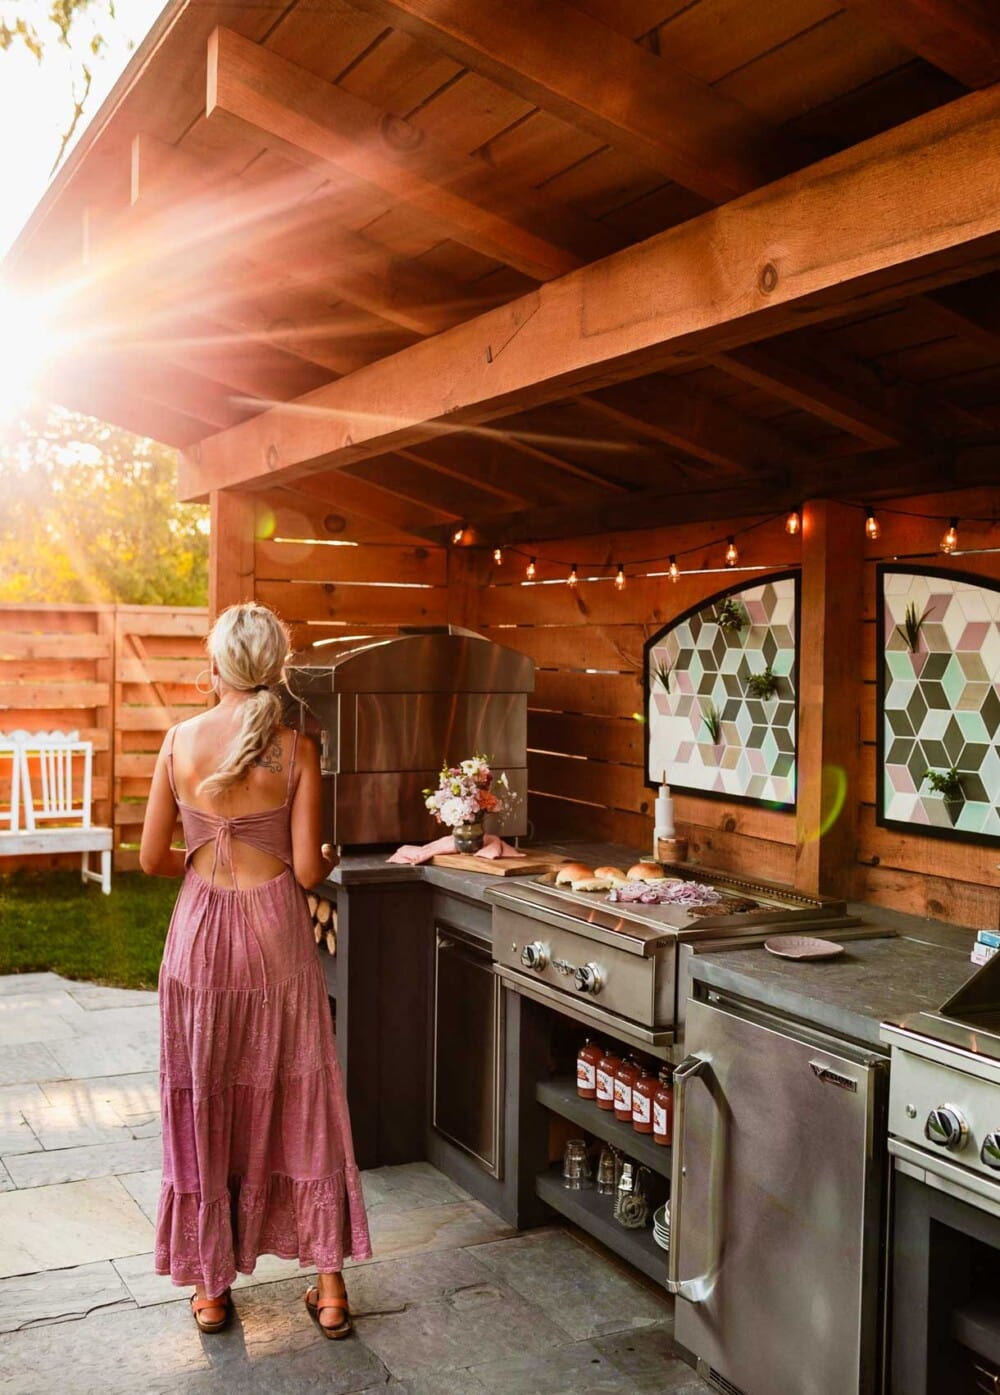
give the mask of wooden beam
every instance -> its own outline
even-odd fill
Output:
[[[487,76],[509,91],[595,136],[713,202],[723,202],[764,183],[804,162],[809,156],[738,103],[563,0],[474,0],[358,0],[360,7],[441,50],[460,63]]]
[[[293,477],[414,444],[443,419],[452,425],[479,422],[652,371],[684,356],[723,352],[792,328],[966,278],[1000,258],[1000,204],[992,192],[1000,145],[1000,89],[965,97],[562,279],[202,443],[200,463],[181,467],[181,490],[187,496],[269,475]]]
[[[207,113],[209,120],[244,133],[251,130],[266,146],[295,160],[338,169],[391,193],[394,199],[413,206],[442,229],[443,233],[538,280],[548,280],[608,252],[615,244],[604,228],[542,201],[532,190],[512,186],[483,162],[436,144],[405,120],[386,113],[226,29],[216,29],[209,42]]]
[[[1000,80],[1000,11],[995,0],[845,0],[846,6],[873,23],[918,55],[971,88],[984,88]]]
[[[214,621],[221,611],[232,605],[255,600],[255,577],[254,566],[256,509],[253,496],[235,491],[215,491],[210,498],[209,573],[209,618]]]
[[[860,626],[845,624],[845,620],[863,614],[865,547],[857,509],[826,500],[807,503],[803,510],[801,592],[801,641],[798,656],[798,699],[796,844],[795,885],[806,893],[853,897],[856,870],[860,737],[858,712],[862,687],[860,677]]]

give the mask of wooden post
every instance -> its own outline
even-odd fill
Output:
[[[447,614],[449,623],[462,627],[475,630],[478,622],[478,603],[489,569],[489,556],[477,548],[456,547],[448,550],[448,589]]]
[[[858,509],[830,501],[810,501],[803,510],[801,618],[799,645],[799,703],[796,886],[803,891],[848,897],[854,893],[859,801],[859,733],[861,638],[864,570],[864,524]]]
[[[217,490],[210,493],[209,609],[211,622],[228,606],[255,599],[255,502],[251,495],[234,491]]]

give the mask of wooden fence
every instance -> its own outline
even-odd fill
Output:
[[[137,846],[149,784],[163,732],[173,723],[204,706],[205,699],[195,686],[196,675],[206,666],[203,643],[208,621],[205,609],[127,606],[4,605],[0,605],[0,731],[75,731],[94,744],[94,821],[115,828],[115,865],[119,870],[137,867]],[[47,865],[75,864],[76,859],[52,856]],[[0,859],[0,873],[16,867],[15,859]],[[46,865],[44,858],[32,857],[25,862],[35,868]],[[0,783],[0,804],[9,797],[9,790]]]

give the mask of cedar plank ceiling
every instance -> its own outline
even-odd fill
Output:
[[[187,494],[200,495],[199,459],[236,426],[364,370],[448,329],[807,166],[985,89],[1000,76],[1000,20],[994,0],[470,0],[257,0],[253,4],[181,0],[169,6],[23,231],[3,271],[26,290],[58,291],[61,322],[83,333],[49,375],[53,399],[186,449]],[[645,363],[456,423],[281,480],[284,488],[335,501],[359,536],[444,538],[460,519],[489,543],[619,528],[789,505],[812,493],[858,498],[995,479],[1000,422],[1000,266],[995,240],[904,300],[881,297],[756,341],[666,355],[653,373]],[[250,490],[269,486],[265,467],[241,481]],[[1000,192],[997,166],[982,172]]]

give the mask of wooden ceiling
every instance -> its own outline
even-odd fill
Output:
[[[489,543],[737,513],[818,494],[857,498],[990,481],[1000,476],[1000,87],[1000,10],[989,0],[263,0],[252,5],[191,0],[169,6],[13,249],[4,272],[25,288],[55,298],[74,347],[50,368],[55,400],[185,449],[182,489],[191,498],[238,486],[276,502],[322,501],[359,536],[446,538],[459,522]]]

